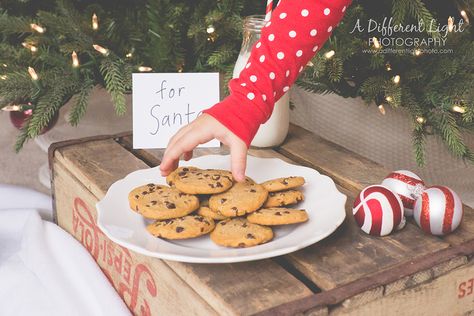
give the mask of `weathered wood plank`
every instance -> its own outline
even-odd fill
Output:
[[[474,302],[472,298],[474,294],[469,288],[474,282],[472,270],[472,261],[469,266],[464,264],[464,258],[471,258],[474,253],[474,239],[459,245],[443,249],[433,254],[429,254],[411,261],[407,264],[403,265],[398,265],[386,271],[381,271],[374,275],[362,278],[350,283],[330,290],[315,294],[311,296],[258,313],[259,316],[264,316],[292,315],[305,312],[319,307],[332,306],[336,306],[350,299],[356,295],[375,289],[381,286],[389,285],[402,279],[416,274],[421,271],[430,270],[436,275],[439,271],[448,272],[442,278],[454,275],[455,271],[468,271],[469,273],[464,272],[461,279],[456,277],[457,283],[455,288],[460,290],[462,286],[465,292],[463,296],[464,302]],[[416,293],[423,293],[420,286],[409,287],[402,291],[398,291],[392,294],[400,295],[404,295]],[[459,268],[449,271],[449,267],[453,262],[455,265],[462,264]],[[439,277],[428,282],[432,284],[438,281]],[[450,298],[452,303],[455,303],[456,296]],[[396,309],[405,313],[408,309]],[[443,290],[444,286],[440,286],[438,290]],[[379,313],[369,313],[370,315]],[[378,302],[377,299],[372,302]]]
[[[277,151],[299,163],[309,166],[324,174],[328,175],[338,184],[351,191],[359,191],[366,186],[378,183],[388,174],[385,168],[374,162],[333,143],[326,140],[298,126],[291,125],[289,134],[284,144],[277,149]]]
[[[448,274],[423,284],[417,287],[404,290],[360,306],[353,308],[340,307],[333,309],[331,315],[349,315],[353,316],[374,315],[389,315],[397,316],[401,314],[406,315],[426,316],[437,315],[463,315],[474,310],[474,304],[472,288],[474,271],[474,263],[469,265],[460,267]]]
[[[237,314],[251,314],[280,304],[311,295],[311,291],[290,274],[271,260],[264,260],[257,264],[219,265],[219,273],[215,273],[217,267],[210,265],[188,264],[173,262],[166,262],[181,278],[186,280],[193,289],[202,297],[220,314],[232,315]],[[99,199],[103,197],[110,185],[132,171],[149,167],[146,164],[113,140],[102,140],[95,142],[85,143],[78,146],[69,146],[57,150],[56,159],[62,164]]]
[[[358,227],[352,215],[352,205],[354,199],[349,191],[339,188],[348,198],[346,205],[346,220],[333,235],[314,245],[294,253],[287,255],[288,259],[302,272],[322,289],[327,290],[343,285],[363,277],[366,277],[400,263],[407,262],[416,257],[448,247],[449,245],[436,238],[425,235],[418,230],[414,225],[408,224],[404,229],[386,237],[373,237],[362,232]]]
[[[338,184],[352,192],[359,192],[364,188],[369,185],[380,183],[386,175],[392,171],[376,163],[322,138],[300,127],[292,125],[287,140],[278,150],[279,152],[301,164],[314,168],[322,173],[331,177]],[[444,240],[452,245],[459,245],[474,238],[474,210],[464,204],[464,218],[462,223],[455,233],[443,237]]]

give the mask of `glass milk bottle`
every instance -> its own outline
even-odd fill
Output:
[[[288,133],[289,123],[289,90],[275,103],[273,113],[266,123],[261,125],[251,145],[257,147],[269,147],[281,145]],[[263,15],[253,15],[245,18],[243,25],[243,40],[241,50],[233,71],[233,78],[239,77],[240,72],[245,66],[250,56],[251,50],[256,42],[260,39],[261,28],[262,29],[266,23]]]

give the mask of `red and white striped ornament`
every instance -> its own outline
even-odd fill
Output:
[[[376,236],[384,236],[389,234],[396,229],[402,229],[405,223],[405,219],[403,215],[403,205],[398,195],[394,193],[386,187],[381,185],[372,185],[361,191],[354,203],[353,210],[353,214],[357,224],[365,233]]]
[[[270,21],[273,7],[273,0],[267,0],[266,10],[265,21]]]
[[[414,208],[414,218],[420,228],[427,233],[435,235],[444,235],[452,232],[460,225],[463,215],[463,205],[461,200],[455,192],[446,186],[433,186],[424,190],[421,195],[417,198]]]
[[[420,195],[422,191],[425,187],[423,180],[413,172],[406,170],[399,170],[391,173],[383,180],[382,185],[387,187],[399,196],[402,201],[404,208],[404,216],[413,216],[413,210],[416,198]]]

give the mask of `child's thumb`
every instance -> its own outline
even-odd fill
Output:
[[[230,146],[231,156],[231,169],[233,177],[236,181],[241,182],[245,180],[245,173],[247,157],[247,149],[246,145],[242,142],[235,142]]]

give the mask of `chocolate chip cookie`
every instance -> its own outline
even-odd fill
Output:
[[[179,217],[187,215],[196,210],[199,206],[199,199],[195,196],[186,194],[168,186],[151,183],[146,185],[135,188],[129,194],[128,198],[131,209],[136,212],[147,218],[154,219],[167,219]]]
[[[212,241],[219,245],[229,247],[249,247],[254,246],[268,242],[273,238],[273,232],[271,228],[251,223],[244,218],[235,218],[224,220],[216,224],[215,228],[210,235]]]
[[[200,206],[197,211],[196,214],[206,217],[207,217],[211,218],[215,220],[223,220],[228,218],[229,217],[225,216],[220,213],[216,211],[214,211],[207,206]]]
[[[192,169],[188,168],[187,170],[183,169],[175,174],[173,181],[176,188],[182,192],[189,194],[214,194],[223,192],[232,187],[233,181],[232,175],[230,171],[208,169],[204,170],[196,168]]]
[[[305,182],[305,178],[298,176],[290,176],[292,177],[287,177],[270,180],[266,181],[260,184],[269,192],[275,192],[282,191],[302,186]]]
[[[190,170],[194,170],[198,168],[193,167],[185,166],[183,167],[179,167],[172,172],[166,177],[166,181],[169,186],[172,187],[174,186],[174,180],[178,173],[183,172],[187,172]]]
[[[214,229],[215,225],[214,221],[210,218],[196,215],[189,215],[183,217],[158,221],[155,222],[147,226],[148,232],[157,237],[168,239],[183,239],[194,238],[209,233]]]
[[[285,208],[264,208],[266,209],[261,209],[247,216],[248,221],[252,223],[263,225],[270,225],[268,226],[277,225],[282,225],[298,223],[304,222],[308,220],[308,216],[305,210]]]
[[[267,199],[268,193],[261,185],[247,181],[235,183],[230,190],[226,191],[226,192],[214,195],[209,200],[209,205],[212,210],[220,213],[225,216],[232,217],[241,216],[259,209]]]
[[[275,192],[270,192],[266,201],[263,206],[265,208],[284,206],[298,203],[304,199],[304,196],[302,192],[297,190],[289,190],[285,191]]]

